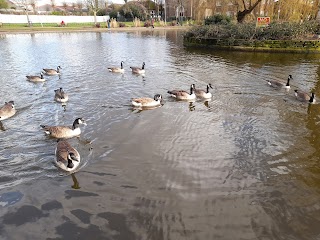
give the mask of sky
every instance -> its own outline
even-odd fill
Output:
[[[79,0],[55,0],[55,3],[58,5],[62,5],[63,2],[71,3],[75,3],[79,1]],[[49,0],[38,0],[36,1],[38,6],[45,5],[45,4],[49,4],[52,2]],[[108,0],[108,4],[114,3],[117,4],[124,4],[124,0]],[[84,2],[86,0],[80,0],[80,1]]]

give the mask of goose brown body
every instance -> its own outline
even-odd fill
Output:
[[[292,80],[292,75],[289,75],[287,80],[286,84],[282,82],[275,80],[267,80],[267,82],[269,85],[270,86],[276,88],[285,88],[289,89],[290,87],[290,80]]]
[[[107,69],[111,72],[118,73],[123,73],[124,72],[123,63],[125,62],[121,61],[121,67],[120,68],[118,67],[110,67]]]
[[[160,94],[156,94],[153,99],[148,97],[142,98],[133,98],[132,101],[132,105],[136,107],[154,107],[159,106],[161,105],[162,95]]]
[[[43,73],[40,73],[40,76],[32,75],[26,76],[27,80],[31,82],[44,82],[45,80],[43,76]]]
[[[171,95],[169,96],[171,96],[177,99],[178,100],[194,100],[196,97],[195,92],[194,94],[195,86],[194,84],[191,84],[190,88],[190,92],[188,92],[184,90],[171,90],[167,92]]]
[[[61,87],[60,89],[58,89],[54,90],[55,93],[54,100],[61,103],[64,103],[68,101],[68,94],[65,93]]]
[[[76,170],[79,165],[80,161],[80,155],[78,151],[74,148],[65,140],[59,140],[57,144],[55,152],[56,158],[56,166],[63,170],[68,172]]]
[[[82,124],[86,125],[85,121],[81,118],[77,118],[74,122],[72,127],[64,126],[50,126],[40,125],[44,131],[46,135],[56,138],[70,138],[78,136],[81,134],[81,130],[79,126],[81,124]]]
[[[46,69],[48,68],[43,69],[44,73],[47,75],[59,75],[60,73],[60,71],[61,67],[59,66],[58,65],[57,69]]]
[[[314,103],[316,102],[315,98],[315,94],[313,93],[311,93],[311,97],[308,93],[302,91],[296,90],[295,89],[295,93],[296,99],[302,102],[307,102]]]
[[[209,88],[213,89],[211,85],[212,84],[208,84],[206,90],[199,89],[195,89],[194,91],[196,96],[200,98],[207,99],[212,98],[212,94],[209,92]]]
[[[139,67],[131,67],[133,66],[130,67],[132,71],[132,73],[140,74],[144,74],[145,72],[145,63],[144,61],[141,68]]]
[[[5,103],[0,109],[0,121],[7,119],[15,115],[16,111],[14,103],[14,101],[8,101],[10,102],[5,102]]]

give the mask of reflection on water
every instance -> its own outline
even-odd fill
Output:
[[[0,202],[3,206],[0,222],[3,239],[48,238],[85,239],[89,236],[98,239],[298,239],[317,239],[320,233],[318,227],[319,218],[320,167],[319,104],[308,105],[298,102],[292,90],[298,89],[320,95],[319,62],[317,55],[225,52],[189,49],[182,48],[181,31],[149,30],[140,32],[62,33],[14,34],[0,35],[0,51],[2,70],[0,77],[0,101],[15,100],[17,115],[1,122],[0,141]],[[77,117],[83,117],[88,123],[81,134],[81,139],[69,139],[81,155],[81,163],[77,173],[71,174],[72,186],[69,176],[61,176],[53,164],[56,141],[45,137],[39,124],[68,125]],[[203,90],[209,82],[214,86],[211,101],[180,102],[170,98],[167,91],[173,88],[188,89],[192,83]],[[133,109],[130,105],[130,98],[138,96],[153,96],[156,92],[163,95],[163,105],[155,110]],[[25,75],[37,74],[45,67],[53,68],[59,65],[63,68],[61,76],[48,76],[44,83],[36,84],[26,81]],[[285,82],[289,74],[293,75],[290,91],[270,88],[265,80],[277,80]],[[69,93],[69,101],[66,107],[54,102],[54,89],[62,87]],[[143,62],[147,63],[145,76],[133,74],[129,67]],[[106,67],[119,65],[121,61],[125,62],[125,74],[111,74]]]
[[[80,189],[79,183],[75,175],[75,173],[72,173],[71,175],[73,182],[72,188],[75,189]]]

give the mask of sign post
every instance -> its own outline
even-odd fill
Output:
[[[256,27],[265,27],[269,26],[270,22],[270,17],[259,17],[257,18]]]

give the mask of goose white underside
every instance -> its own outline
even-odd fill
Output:
[[[81,130],[78,126],[78,128],[72,129],[69,128],[64,131],[66,133],[64,134],[58,134],[63,136],[60,137],[62,138],[72,138],[80,135],[81,134]],[[57,136],[53,136],[56,134],[52,134],[50,131],[46,131],[45,129],[44,133],[49,136],[55,137]]]
[[[108,68],[109,72],[120,73],[124,73],[124,69],[120,69],[119,67],[119,69],[113,68]]]
[[[27,79],[28,81],[33,82],[43,82],[47,80],[43,78],[44,79],[38,78],[36,79]]]
[[[140,74],[145,74],[145,70],[132,70],[133,73]]]
[[[210,92],[208,93],[204,93],[195,95],[198,96],[196,97],[207,99],[211,99],[212,98],[212,94]]]
[[[138,102],[132,101],[132,105],[135,107],[154,107],[159,106],[161,105],[159,101],[155,101],[143,104]]]
[[[194,94],[189,95],[185,96],[182,96],[178,95],[178,96],[174,94],[170,94],[170,96],[177,99],[178,100],[194,100],[196,99],[196,95]]]
[[[54,100],[61,103],[64,103],[68,101],[68,97],[62,98],[56,97]]]
[[[78,167],[80,164],[80,162],[74,161],[72,161],[72,162],[74,166],[72,168],[68,168],[67,165],[67,161],[66,163],[59,161],[55,161],[54,163],[56,166],[57,167],[62,170],[64,171],[71,172],[75,171]]]

